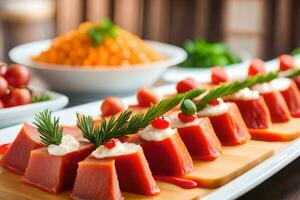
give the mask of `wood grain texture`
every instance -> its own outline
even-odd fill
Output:
[[[283,148],[290,143],[286,142],[270,142],[254,141],[252,140],[243,145],[231,147],[224,147],[222,156],[215,161],[209,162],[194,161],[195,167],[195,171],[188,176],[194,176],[200,180],[201,179],[203,184],[210,187],[224,184],[250,169],[270,156],[275,152]],[[61,200],[70,199],[70,190],[59,195],[53,195],[36,188],[27,185],[22,182],[21,177],[5,170],[0,170],[0,200],[10,200],[15,199],[22,200],[31,199],[29,200],[48,199],[56,199]],[[139,200],[144,199],[152,199],[175,200],[200,198],[215,190],[216,189],[199,188],[188,190],[167,183],[159,182],[158,183],[161,190],[161,194],[155,197],[147,197],[139,195],[124,193],[125,199]]]
[[[110,18],[111,16],[111,0],[87,0],[86,3],[86,17],[87,21],[98,22],[105,18]]]

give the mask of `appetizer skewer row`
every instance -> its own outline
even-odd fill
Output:
[[[59,118],[51,118],[51,114],[47,111],[41,113],[36,116],[34,124],[36,128],[26,123],[14,142],[1,160],[1,165],[7,168],[24,174],[23,180],[30,184],[53,193],[57,193],[73,187],[71,198],[76,199],[122,199],[121,191],[145,195],[157,195],[160,191],[155,179],[174,183],[186,188],[196,187],[201,181],[194,177],[187,180],[188,174],[193,171],[193,159],[213,161],[220,156],[222,152],[221,145],[239,145],[248,141],[251,136],[237,105],[233,102],[224,101],[220,99],[233,95],[246,88],[270,82],[278,77],[278,73],[270,73],[265,75],[256,75],[243,81],[236,81],[215,86],[208,91],[197,89],[199,85],[189,79],[188,83],[184,81],[177,85],[178,94],[161,101],[151,90],[139,90],[138,95],[138,105],[130,106],[127,110],[120,100],[114,98],[106,99],[101,106],[103,117],[95,122],[91,116],[77,115],[77,127],[73,127],[68,130],[64,127],[59,125]],[[39,170],[42,165],[43,170]]]

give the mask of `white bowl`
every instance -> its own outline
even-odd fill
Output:
[[[166,60],[150,63],[133,65],[126,67],[106,67],[93,69],[89,68],[77,67],[77,68],[66,65],[56,65],[33,62],[30,58],[35,55],[48,48],[52,40],[44,40],[25,44],[18,46],[10,50],[9,56],[12,61],[30,67],[33,73],[36,74],[47,87],[53,90],[70,93],[119,93],[133,91],[140,87],[148,86],[154,83],[168,67],[176,65],[186,59],[186,52],[180,48],[172,45],[151,41],[146,41],[146,43],[153,47],[158,52],[165,56]]]

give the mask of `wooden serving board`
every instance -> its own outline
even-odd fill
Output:
[[[217,188],[213,189],[205,188],[203,186],[212,188],[220,186],[230,181],[274,154],[276,152],[287,146],[291,142],[265,142],[252,140],[243,145],[231,147],[223,147],[223,153],[221,157],[214,161],[202,162],[204,161],[194,161],[195,169],[192,173],[186,176],[195,178],[202,184],[202,188],[190,189],[183,189],[177,186],[168,183],[158,182],[161,192],[158,196],[152,197],[147,197],[139,195],[124,193],[123,195],[125,199],[135,200],[148,199],[179,200],[200,198],[216,190]],[[22,177],[0,168],[0,200],[38,200],[42,199],[57,200],[63,200],[70,199],[70,191],[65,192],[58,195],[53,195],[31,186],[27,185],[21,181]]]

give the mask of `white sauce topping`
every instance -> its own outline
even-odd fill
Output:
[[[69,135],[63,135],[62,138],[61,143],[60,145],[56,145],[52,144],[48,146],[48,153],[52,155],[60,156],[61,155],[65,155],[74,151],[78,150],[80,146],[80,144],[73,136]]]
[[[291,84],[291,82],[292,80],[288,78],[278,78],[273,80],[269,83],[269,84],[272,89],[274,90],[283,91],[289,88]]]
[[[220,103],[218,104],[220,105],[212,105],[208,104],[205,108],[197,113],[198,116],[217,116],[222,114],[226,112],[227,112],[231,105],[231,103],[227,103],[222,100],[223,99],[218,99]]]
[[[269,84],[270,83],[261,83],[263,84],[258,84],[252,87],[252,89],[257,91],[262,94],[265,93],[271,92],[272,90],[272,89]]]
[[[252,87],[252,89],[259,91],[261,93],[267,93],[273,91],[283,91],[289,88],[291,84],[291,79],[285,78],[277,78],[268,83],[258,84]]]
[[[140,133],[141,138],[147,141],[161,141],[171,136],[175,133],[175,129],[173,129],[170,127],[167,128],[162,130],[160,129],[158,129],[154,128],[151,124],[148,126],[143,130]]]
[[[256,90],[250,90],[249,88],[245,88],[241,90],[236,93],[233,94],[226,97],[226,99],[238,100],[242,100],[246,101],[249,100],[258,99],[259,97],[259,92]]]
[[[178,117],[177,117],[173,119],[172,122],[172,128],[180,128],[192,126],[198,125],[200,124],[200,120],[198,119],[193,120],[195,121],[185,123],[181,121]]]
[[[134,143],[130,143],[124,142],[126,143],[121,143],[120,141],[116,141],[116,146],[110,149],[111,148],[106,148],[105,145],[102,145],[92,152],[92,156],[99,159],[110,157],[118,156],[123,155],[130,154],[138,151],[141,147],[140,145],[132,144]]]

